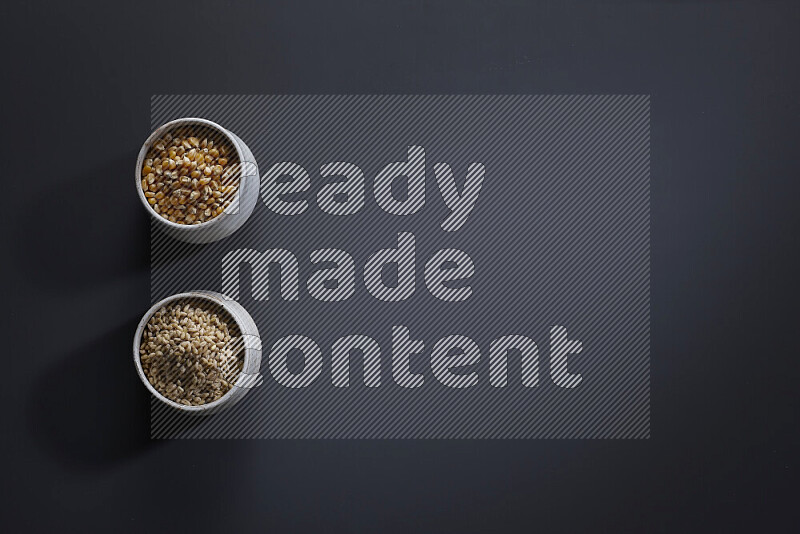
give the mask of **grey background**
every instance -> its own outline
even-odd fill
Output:
[[[3,2],[3,185],[3,360],[10,370],[0,393],[4,405],[2,525],[20,531],[238,530],[435,531],[666,532],[796,530],[798,396],[795,377],[798,271],[797,55],[799,14],[797,2],[358,2],[246,3],[237,8],[223,3],[55,4]],[[148,398],[129,361],[130,333],[149,303],[147,217],[128,185],[137,149],[149,130],[149,95],[167,93],[628,93],[652,95],[652,439],[633,441],[148,441]],[[164,63],[181,39],[190,45],[181,69]],[[151,20],[181,20],[198,32],[167,32]],[[210,497],[199,511],[192,489]]]
[[[250,393],[235,409],[206,420],[189,419],[159,403],[153,403],[152,437],[361,438],[645,438],[649,436],[650,261],[649,100],[647,96],[522,96],[279,96],[252,97],[154,96],[151,120],[155,127],[179,117],[200,116],[224,125],[246,141],[264,174],[277,162],[291,161],[303,166],[311,177],[310,191],[292,196],[308,200],[306,212],[293,216],[276,215],[260,199],[247,223],[234,235],[209,245],[189,246],[166,237],[155,226],[151,235],[151,295],[154,302],[175,294],[203,288],[222,292],[222,259],[232,251],[282,248],[295,254],[300,267],[299,300],[286,302],[279,295],[281,273],[269,273],[269,300],[252,299],[252,267],[239,266],[240,302],[253,315],[262,340],[264,385]],[[374,200],[373,179],[385,165],[406,159],[410,144],[425,147],[425,205],[416,213],[404,216],[387,215]],[[415,235],[415,292],[402,302],[381,302],[369,294],[363,282],[363,263],[377,250],[396,247],[400,231]],[[289,334],[308,336],[322,349],[322,373],[308,388],[288,389],[273,381],[268,362],[274,342]],[[355,259],[355,294],[339,303],[315,301],[307,292],[306,281],[314,270],[308,253],[319,248],[341,248]],[[445,302],[433,297],[425,286],[424,265],[435,251],[453,247],[468,253],[475,265],[471,297],[464,302]],[[332,216],[319,209],[315,195],[328,180],[319,176],[320,165],[335,161],[355,162],[365,174],[365,205],[356,215]],[[432,375],[430,361],[434,342],[450,334],[469,336],[481,349],[481,361],[468,370],[478,372],[478,385],[464,390],[445,387]],[[440,225],[449,212],[436,185],[434,163],[447,161],[462,188],[468,165],[478,161],[486,167],[483,189],[469,218],[458,231],[445,232]],[[381,345],[382,383],[377,389],[364,386],[361,356],[350,356],[350,388],[335,388],[331,382],[331,346],[337,338],[354,334],[369,335]],[[538,344],[540,384],[534,389],[522,386],[518,352],[508,355],[508,386],[498,389],[489,384],[488,348],[492,340],[511,334],[526,335]],[[391,326],[408,326],[413,339],[424,340],[425,350],[410,359],[411,370],[424,376],[424,385],[414,389],[400,388],[392,379]],[[581,340],[584,351],[569,358],[569,371],[584,376],[576,389],[558,388],[550,378],[550,326],[566,326],[569,338]],[[288,361],[291,372],[303,371],[303,355],[293,350]]]

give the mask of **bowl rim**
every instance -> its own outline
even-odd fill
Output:
[[[178,403],[164,396],[154,388],[145,375],[142,366],[139,352],[142,335],[148,321],[159,309],[176,300],[194,298],[207,301],[220,306],[226,311],[236,324],[243,336],[245,331],[235,312],[229,306],[224,299],[209,292],[197,291],[190,291],[169,296],[157,302],[147,310],[138,324],[133,341],[133,359],[140,379],[149,391],[159,400],[173,408],[189,412],[204,412],[221,405],[228,401],[236,388],[235,384],[219,399],[206,404],[189,406]],[[248,348],[244,346],[243,371]],[[242,374],[242,370],[237,377],[237,383]]]
[[[212,121],[197,117],[183,117],[165,123],[152,131],[141,147],[137,157],[135,175],[135,184],[138,196],[143,205],[154,220],[170,228],[186,232],[191,232],[209,229],[231,215],[227,210],[230,206],[237,206],[241,209],[240,203],[241,181],[228,207],[219,215],[210,220],[198,224],[184,225],[172,222],[158,214],[147,201],[141,186],[141,171],[146,154],[156,140],[172,129],[185,125],[201,125],[210,128],[223,136],[229,141],[236,151],[240,165],[244,165],[244,155],[235,137],[222,126]]]

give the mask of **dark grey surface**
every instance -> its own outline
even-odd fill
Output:
[[[3,3],[3,60],[4,282],[3,355],[10,371],[0,394],[5,406],[3,527],[10,531],[196,530],[265,531],[446,531],[655,532],[796,530],[798,396],[794,377],[798,257],[797,62],[799,11],[794,2],[614,2],[595,3],[437,2],[260,4],[234,8],[222,2],[196,2],[179,8],[156,4],[105,5]],[[652,438],[648,441],[433,442],[329,441],[148,442],[147,395],[133,371],[128,351],[134,324],[148,304],[147,219],[128,183],[136,151],[148,132],[151,93],[397,93],[651,93],[653,214]],[[209,498],[198,508],[195,491]]]

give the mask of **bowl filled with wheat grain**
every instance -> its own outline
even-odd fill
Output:
[[[217,293],[209,291],[194,291],[170,296],[154,304],[140,320],[133,342],[133,358],[139,377],[150,392],[159,400],[176,409],[193,414],[210,414],[231,406],[237,402],[251,389],[260,384],[261,344],[257,328],[250,315],[240,304]]]

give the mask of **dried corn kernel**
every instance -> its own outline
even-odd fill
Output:
[[[186,128],[180,128],[175,131],[166,134],[155,142],[143,163],[141,171],[141,186],[149,203],[157,213],[166,219],[179,224],[198,224],[212,219],[223,212],[229,201],[221,202],[224,197],[233,197],[239,186],[238,165],[226,156],[231,152],[226,139],[218,138],[216,132],[211,135],[201,135]]]

